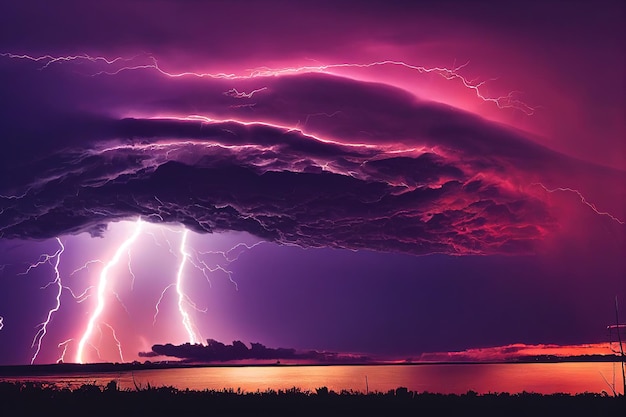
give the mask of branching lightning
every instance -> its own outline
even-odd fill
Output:
[[[37,267],[43,263],[47,262],[51,264],[52,259],[54,259],[54,278],[55,279],[42,288],[46,288],[51,285],[55,285],[57,289],[55,300],[55,305],[48,312],[45,320],[38,325],[39,329],[36,334],[33,340],[32,347],[36,347],[35,353],[31,359],[31,364],[33,364],[37,357],[40,351],[43,338],[47,335],[48,326],[51,321],[53,314],[58,311],[61,305],[60,299],[63,287],[59,271],[59,267],[61,255],[64,251],[65,247],[59,238],[56,238],[59,248],[54,255],[42,255],[45,261],[30,265],[26,272],[27,273],[33,268]]]
[[[189,261],[196,269],[200,270],[206,279],[210,286],[212,284],[208,274],[220,271],[227,275],[230,281],[234,286],[237,291],[238,289],[238,284],[233,280],[232,276],[232,272],[226,269],[220,265],[216,265],[216,266],[212,268],[203,260],[198,257],[199,252],[194,251],[195,253],[196,260],[190,257]],[[204,252],[205,254],[210,252]],[[227,261],[229,260],[225,258]]]
[[[102,358],[101,353],[98,347],[95,345],[91,343],[88,343],[91,348],[95,351],[98,358],[100,361]],[[101,330],[98,325],[98,329],[100,330],[101,333]]]
[[[265,241],[260,241],[250,245],[243,243],[239,243],[225,252],[216,251],[212,253],[219,253],[223,255],[225,259],[229,262],[233,262],[239,259],[242,253],[247,250],[250,250],[261,244],[268,243]],[[238,252],[234,257],[230,257],[230,254],[240,247],[246,248]]]
[[[175,286],[177,284],[172,283],[165,287],[161,293],[159,298],[156,304],[155,305],[155,313],[153,316],[153,327],[156,323],[157,317],[160,312],[160,305],[168,289]]]
[[[84,54],[71,56],[53,56],[48,54],[37,57],[35,57],[25,54],[0,53],[0,56],[15,59],[21,59],[44,63],[40,70],[47,69],[50,65],[61,62],[80,61],[101,62],[110,65],[120,62],[128,62],[136,59],[139,55],[129,58],[117,57],[110,60],[104,57],[94,57]]]
[[[86,288],[83,292],[77,295],[76,294],[71,288],[67,286],[63,286],[63,289],[67,290],[76,301],[77,303],[81,303],[88,299],[88,298],[92,295],[88,293],[94,288],[96,288],[94,286],[90,286]]]
[[[178,310],[189,341],[191,343],[201,343],[203,339],[199,334],[188,311],[189,307],[201,313],[207,313],[207,308],[201,309],[188,295],[184,290],[184,280],[186,268],[190,265],[199,271],[204,277],[209,285],[211,285],[210,275],[218,271],[224,273],[237,291],[238,285],[234,280],[232,276],[233,273],[218,263],[213,267],[209,266],[205,260],[201,259],[200,255],[214,254],[218,254],[222,256],[226,263],[230,263],[236,260],[243,251],[239,251],[234,258],[228,255],[239,248],[250,249],[263,242],[258,242],[252,245],[248,245],[244,243],[239,243],[234,247],[225,252],[221,251],[213,251],[201,252],[188,245],[188,229],[183,229],[180,243],[177,252],[173,250],[169,239],[164,239],[171,254],[179,259],[179,263],[177,272],[175,282],[168,285],[162,290],[154,308],[155,312],[153,316],[152,325],[156,325],[157,319],[160,312],[160,307],[168,291],[173,288],[176,290],[177,302]],[[155,240],[155,244],[159,244],[153,234],[152,236]]]
[[[85,264],[71,272],[69,275],[70,277],[77,273],[81,271],[89,268],[89,264],[90,265],[94,263],[98,263],[103,264],[102,260],[96,259],[95,260],[91,260],[86,262]]]
[[[90,285],[79,294],[62,282],[59,268],[65,247],[60,238],[56,238],[59,248],[53,253],[44,253],[21,274],[29,274],[33,269],[49,263],[54,269],[54,278],[41,288],[53,287],[57,289],[55,293],[55,303],[48,313],[45,320],[39,324],[32,345],[36,350],[31,360],[33,364],[42,349],[42,341],[47,333],[53,316],[61,307],[61,294],[63,290],[67,291],[77,303],[82,303],[94,294],[96,301],[85,329],[80,337],[71,337],[57,344],[60,351],[59,362],[65,362],[70,347],[74,345],[76,350],[74,358],[76,363],[84,363],[86,359],[85,348],[91,347],[99,359],[102,359],[101,344],[104,337],[111,337],[115,343],[120,360],[124,362],[123,345],[112,323],[103,321],[108,296],[115,296],[128,313],[128,310],[110,283],[114,268],[120,264],[124,256],[128,254],[145,227],[143,220],[139,219],[132,225],[133,230],[116,249],[111,259],[105,262],[98,259],[88,261],[78,268],[74,269],[70,275],[74,275],[96,263],[103,264],[96,285]],[[185,291],[185,275],[189,266],[193,266],[200,271],[210,284],[209,274],[219,271],[224,273],[237,289],[231,271],[219,264],[212,268],[200,256],[211,254],[219,254],[227,264],[237,259],[243,250],[250,249],[262,242],[251,245],[240,243],[226,251],[200,252],[188,245],[189,230],[183,228],[182,232],[178,230],[160,226],[158,230],[162,233],[166,230],[182,235],[177,251],[173,249],[171,244],[163,233],[168,250],[180,260],[175,276],[175,281],[164,288],[156,304],[152,323],[155,325],[161,303],[170,287],[176,289],[178,312],[182,319],[183,326],[191,343],[201,343],[203,339],[195,325],[189,311],[190,307],[205,314],[207,310],[199,308]],[[134,281],[137,277],[133,271],[131,259],[129,255],[127,267]],[[152,236],[156,245],[163,247],[153,232],[145,232]],[[3,326],[4,317],[0,316],[0,331]],[[107,327],[111,333],[103,332],[103,326]],[[94,340],[94,332],[101,335]]]
[[[395,60],[385,60],[363,63],[337,63],[279,68],[260,67],[239,73],[208,73],[188,71],[174,73],[163,69],[156,57],[149,55],[139,55],[129,58],[118,57],[111,59],[100,56],[95,57],[85,54],[69,56],[54,56],[50,55],[34,56],[26,54],[0,53],[0,56],[44,63],[40,69],[45,69],[54,64],[58,63],[76,61],[84,61],[112,66],[122,62],[131,63],[143,57],[144,62],[133,65],[122,66],[108,71],[104,70],[95,72],[91,76],[106,75],[113,76],[125,71],[146,70],[154,70],[167,77],[174,78],[189,77],[221,79],[248,79],[280,76],[293,74],[310,73],[326,73],[333,74],[334,70],[355,68],[360,69],[389,66],[400,67],[422,74],[436,74],[450,81],[458,81],[467,89],[473,91],[477,98],[485,102],[493,103],[500,109],[511,108],[522,112],[527,115],[533,115],[536,109],[516,98],[516,92],[511,92],[505,95],[497,97],[491,97],[484,94],[482,90],[488,80],[479,82],[471,80],[460,74],[461,70],[467,66],[469,62],[451,68],[443,67],[426,67]],[[248,93],[240,92],[234,88],[223,93],[235,98],[251,98],[253,94],[265,90],[261,88]]]
[[[109,328],[111,330],[113,339],[114,339],[116,346],[117,346],[121,361],[124,362],[124,358],[123,356],[121,343],[118,338],[115,329],[109,324],[105,322],[102,322],[102,324]]]
[[[196,268],[202,271],[204,275],[210,283],[210,281],[206,272],[207,271],[211,273],[218,271],[222,272],[228,276],[229,280],[234,286],[237,291],[239,286],[232,276],[232,272],[226,269],[222,266],[218,264],[212,268],[203,260],[199,258],[199,255],[220,255],[227,263],[231,263],[237,260],[242,253],[246,250],[250,250],[259,245],[267,242],[263,241],[260,241],[250,245],[243,243],[239,243],[226,251],[212,251],[196,252],[197,261],[201,265],[193,264]],[[231,253],[235,252],[238,248],[245,248],[242,250],[238,251],[234,257],[231,257]]]
[[[242,78],[249,78],[275,76],[286,74],[290,74],[314,72],[327,72],[332,73],[332,69],[349,68],[368,68],[380,66],[395,66],[418,72],[419,74],[432,73],[439,75],[447,80],[458,80],[468,89],[472,90],[480,100],[493,103],[500,109],[511,108],[521,111],[527,115],[533,115],[536,109],[515,98],[516,92],[511,92],[506,95],[498,97],[490,97],[483,94],[481,90],[488,81],[477,82],[469,80],[458,72],[468,65],[469,61],[453,68],[441,67],[427,67],[410,64],[403,61],[389,60],[382,60],[368,63],[340,63],[312,66],[291,67],[276,69],[266,68],[254,69],[247,77],[242,75]]]
[[[608,212],[601,211],[592,203],[588,201],[580,191],[567,187],[558,187],[553,189],[547,188],[544,184],[540,183],[533,183],[533,185],[537,185],[544,189],[547,193],[553,193],[559,191],[564,192],[568,192],[576,194],[580,199],[582,203],[592,209],[596,214],[609,217],[612,220],[622,225],[626,223]]]
[[[131,286],[130,284],[131,291],[133,290],[136,278],[131,265],[132,265],[132,261],[130,249],[128,251],[128,269],[131,276]]]
[[[73,341],[75,339],[71,338],[62,342],[57,345],[58,348],[63,348],[62,352],[58,360],[57,359],[57,363],[62,363],[65,361],[65,357],[69,343]]]
[[[241,99],[245,99],[250,98],[255,94],[259,92],[267,90],[267,87],[261,87],[263,88],[255,89],[248,93],[244,92],[240,92],[235,88],[233,88],[223,93],[224,95],[235,98]]]
[[[129,310],[121,298],[118,292],[114,291],[112,291],[110,292],[114,295],[118,302],[129,316],[130,316]]]
[[[57,250],[54,254],[42,254],[36,262],[29,265],[26,271],[17,274],[20,275],[28,275],[30,271],[37,268],[42,265],[47,263],[52,265],[52,260],[57,258],[60,254],[59,251],[63,252],[64,248],[58,237],[56,238],[62,249]]]
[[[80,363],[84,363],[83,353],[86,344],[91,336],[97,321],[104,310],[105,304],[105,294],[107,287],[109,270],[116,264],[118,263],[122,255],[138,237],[141,231],[142,223],[140,218],[136,223],[135,229],[132,235],[119,246],[112,259],[107,263],[106,263],[101,272],[97,289],[97,305],[89,320],[87,327],[79,343],[76,355],[76,362]]]

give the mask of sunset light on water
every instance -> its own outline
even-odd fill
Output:
[[[116,381],[121,389],[133,389],[150,386],[170,386],[180,390],[217,390],[232,389],[250,393],[269,390],[288,390],[296,387],[304,391],[314,392],[323,386],[333,391],[386,392],[403,386],[414,392],[432,392],[448,394],[462,394],[471,391],[481,394],[504,392],[516,393],[527,392],[546,394],[562,393],[573,394],[588,392],[596,393],[611,392],[611,384],[619,375],[619,364],[607,363],[546,363],[540,364],[447,364],[413,365],[283,366],[260,366],[189,368],[114,373],[57,375],[28,377],[27,380],[53,383],[60,387],[78,387],[86,383],[94,383],[103,387],[111,381]]]

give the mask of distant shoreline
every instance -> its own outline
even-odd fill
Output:
[[[94,363],[82,364],[72,363],[50,364],[20,365],[0,365],[0,377],[10,377],[56,375],[79,373],[109,373],[131,371],[162,369],[193,368],[228,368],[251,367],[296,367],[319,366],[415,366],[438,365],[465,365],[522,364],[582,363],[610,362],[621,363],[620,356],[605,356],[595,355],[589,357],[585,356],[567,357],[532,357],[509,361],[397,361],[350,362],[314,363],[294,363],[286,362],[262,363],[232,363],[226,362],[204,363],[195,363],[179,361],[174,361],[118,363]]]

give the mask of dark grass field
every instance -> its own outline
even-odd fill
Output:
[[[119,390],[114,380],[105,387],[89,384],[73,390],[38,383],[22,382],[0,382],[0,416],[174,416],[395,416],[622,416],[626,415],[626,398],[587,393],[575,395],[562,394],[544,395],[530,393],[512,394],[505,393],[478,395],[472,392],[461,395],[448,395],[428,393],[415,393],[402,388],[386,392],[364,393],[348,391],[334,392],[322,387],[313,392],[305,392],[295,388],[289,390],[246,393],[231,390],[217,391],[202,391],[180,390],[170,387],[140,387],[136,390]]]

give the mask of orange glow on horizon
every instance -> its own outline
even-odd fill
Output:
[[[607,342],[601,343],[574,345],[565,345],[547,344],[529,345],[520,343],[494,347],[468,349],[463,351],[447,352],[436,352],[424,353],[419,357],[419,361],[507,361],[543,355],[563,358],[565,357],[591,355],[613,355],[617,353],[611,347],[615,348],[615,344],[612,345]]]

